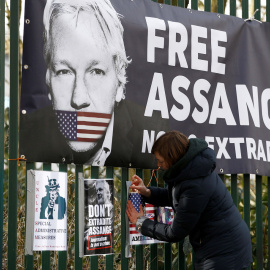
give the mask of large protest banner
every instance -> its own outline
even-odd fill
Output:
[[[191,10],[155,3],[149,0],[133,1],[122,0],[102,1],[26,0],[25,17],[27,22],[25,26],[21,107],[20,144],[20,152],[30,161],[42,161],[149,168],[155,167],[154,161],[150,154],[152,145],[156,138],[168,130],[178,130],[191,137],[204,138],[217,154],[217,171],[223,173],[252,173],[270,175],[270,142],[269,138],[270,122],[269,102],[270,98],[270,78],[267,73],[270,67],[269,24],[249,21],[225,15]]]

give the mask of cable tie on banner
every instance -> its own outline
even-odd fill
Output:
[[[7,159],[10,161],[17,161],[18,166],[20,166],[19,160],[20,161],[27,161],[27,159],[25,159],[25,156],[21,156],[21,157],[14,159]]]
[[[155,174],[155,171],[157,171],[161,168],[159,166],[157,169],[153,169],[152,172],[152,174],[149,182],[147,186],[147,187],[151,185],[150,184],[154,175],[155,178],[158,186],[158,180]]]
[[[262,22],[256,19],[255,20],[255,15],[259,10],[260,9],[256,9],[252,17],[248,18],[244,20],[245,22],[248,21],[258,21],[256,22],[262,23]]]

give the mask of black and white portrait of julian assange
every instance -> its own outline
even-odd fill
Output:
[[[127,77],[126,72],[128,65],[132,65],[132,60],[127,56],[124,43],[124,31],[121,21],[121,17],[116,11],[109,0],[48,0],[44,9],[43,19],[44,31],[44,60],[46,64],[46,83],[48,87],[48,95],[51,105],[21,116],[20,145],[20,153],[26,156],[29,161],[37,161],[61,163],[90,164],[96,166],[113,166],[151,168],[156,167],[150,153],[142,153],[142,143],[144,129],[160,131],[168,131],[167,123],[154,114],[150,119],[144,116],[144,107],[125,99]]]

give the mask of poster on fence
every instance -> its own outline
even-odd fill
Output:
[[[156,207],[156,214],[157,220],[158,222],[170,225],[172,224],[174,217],[174,212],[172,207]]]
[[[140,194],[136,192],[131,192],[129,188],[131,183],[132,182],[128,181],[126,182],[127,188],[127,194],[128,200],[130,200],[137,211],[139,212],[140,206],[141,204],[143,207],[144,215],[148,218],[152,220],[157,220],[157,207],[151,204],[149,204],[145,202]],[[126,221],[127,227],[126,229],[127,233],[128,245],[136,245],[149,244],[158,243],[163,242],[147,236],[142,235],[140,232],[136,231],[136,225],[135,225],[129,221],[127,215],[126,216]]]
[[[38,251],[55,250],[62,251],[67,249],[67,173],[63,172],[40,171],[34,170],[30,170],[27,174],[27,182],[28,186],[27,191],[27,229],[26,233],[27,243],[32,237],[32,251]],[[26,245],[26,248],[31,250],[31,247]]]
[[[113,253],[114,220],[114,183],[113,179],[83,179],[83,191],[81,188],[79,197],[83,196],[83,220],[81,217],[79,222],[83,223],[83,256],[94,255],[104,255],[108,254]]]

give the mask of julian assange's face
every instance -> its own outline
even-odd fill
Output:
[[[158,166],[159,167],[163,170],[165,170],[169,169],[169,165],[168,164],[162,156],[157,152],[154,153],[154,154],[157,160]]]
[[[51,91],[49,97],[51,98],[54,110],[90,112],[112,114],[117,93],[123,91],[119,86],[112,55],[108,50],[102,31],[94,15],[84,11],[80,11],[77,19],[73,14],[63,14],[54,19],[51,35],[51,62],[46,75],[47,83]],[[93,148],[97,142],[85,142],[67,141],[71,148],[76,151],[85,151]]]
[[[96,184],[97,199],[99,204],[103,204],[104,202],[104,183],[100,181],[99,183],[99,180]]]

